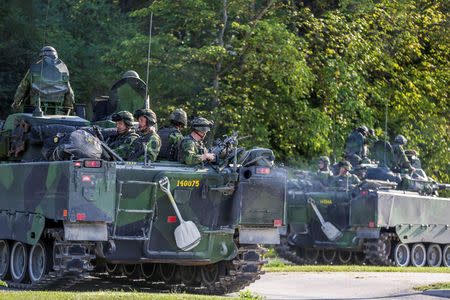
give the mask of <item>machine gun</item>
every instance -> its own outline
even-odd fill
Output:
[[[239,132],[240,131],[235,131],[230,136],[225,138],[223,141],[217,138],[215,142],[214,141],[215,146],[208,152],[215,154],[216,158],[215,161],[217,162],[219,155],[223,157],[230,153],[233,148],[237,146],[238,142],[238,140],[237,136]]]

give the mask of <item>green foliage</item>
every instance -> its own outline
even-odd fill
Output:
[[[407,272],[430,273],[450,273],[449,267],[407,267],[385,266],[376,266],[354,265],[308,265],[298,266],[284,265],[278,266],[268,266],[266,265],[262,268],[267,272]]]
[[[450,289],[450,282],[442,282],[440,283],[434,283],[432,284],[415,287],[414,286],[414,290],[425,291],[425,290],[436,289]]]
[[[259,300],[266,299],[266,297],[258,294],[257,292],[252,292],[249,290],[244,290],[246,291],[241,291],[237,293],[239,298],[242,299],[257,299]]]
[[[6,286],[8,285],[4,282],[0,280],[0,286],[8,287]]]
[[[259,0],[247,1],[199,0],[177,1],[106,1],[50,0],[48,20],[45,27],[46,1],[29,0],[24,1],[3,1],[0,5],[0,44],[2,67],[0,74],[0,106],[3,118],[7,114],[16,86],[42,45],[45,31],[45,43],[55,46],[71,72],[71,81],[78,101],[88,103],[93,96],[108,94],[109,87],[127,70],[134,69],[144,78],[146,70],[149,15],[153,11],[153,34],[149,78],[151,105],[157,114],[160,123],[164,123],[170,111],[177,107],[186,109],[190,119],[198,115],[216,120],[216,135],[229,134],[233,129],[252,137],[241,141],[244,147],[262,146],[273,149],[279,162],[295,166],[306,166],[319,155],[330,155],[333,161],[342,157],[345,138],[358,125],[373,127],[380,138],[384,136],[386,104],[388,108],[388,137],[391,141],[398,133],[408,138],[407,148],[418,149],[425,172],[440,182],[450,182],[449,130],[450,40],[448,21],[448,5],[445,1],[359,0],[281,1]]]

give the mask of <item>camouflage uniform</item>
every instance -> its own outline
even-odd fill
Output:
[[[329,184],[329,178],[333,175],[329,168],[330,161],[328,157],[326,156],[322,156],[318,159],[318,163],[323,162],[324,166],[324,167],[318,170],[315,177],[321,184],[326,186],[327,185]]]
[[[156,161],[159,152],[161,147],[161,140],[158,134],[154,131],[150,131],[148,134],[142,135],[138,138],[134,140],[131,146],[131,149],[126,159],[132,161],[145,162],[145,145],[147,148],[147,155],[148,159],[152,161]]]
[[[395,138],[393,148],[393,162],[392,160],[394,170],[400,172],[406,171],[413,168],[410,162],[407,157],[403,148],[403,145],[406,144],[406,139],[401,135],[399,135]]]
[[[202,163],[202,154],[208,153],[208,152],[202,141],[198,141],[192,137],[192,135],[187,136],[181,141],[178,152],[178,161],[185,164],[190,165],[194,165]],[[213,122],[201,117],[196,117],[191,123],[191,127],[193,130],[193,132],[198,131],[203,132],[206,136],[206,133],[210,131],[210,127],[213,127]]]
[[[347,174],[334,176],[332,182],[332,186],[338,187],[345,188],[351,185],[355,185],[361,182],[360,181],[359,179],[356,175],[349,173],[352,167],[350,163],[347,161],[342,161],[338,164],[339,168],[344,167],[348,171]]]
[[[191,135],[185,137],[181,142],[179,148],[179,157],[178,161],[185,164],[190,165],[194,165],[202,163],[202,154],[207,153],[207,149],[204,147],[203,142],[199,142],[194,139]]]
[[[124,121],[127,128],[127,131],[123,133],[114,135],[108,138],[106,142],[111,149],[122,158],[126,159],[131,149],[131,146],[134,140],[135,140],[140,136],[131,128],[133,124],[133,116],[130,112],[126,111],[122,111],[112,115],[112,121]]]
[[[40,97],[42,110],[47,114],[57,114],[61,111],[68,114],[73,109],[74,99],[74,94],[69,81],[69,73],[67,67],[62,60],[58,59],[56,51],[52,47],[46,46],[41,50],[40,57],[33,63],[20,83],[17,89],[14,97],[14,101],[11,107],[16,110],[23,106],[23,111],[29,113],[33,111],[37,103],[38,96]]]

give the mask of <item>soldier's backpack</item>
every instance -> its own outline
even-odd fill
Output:
[[[56,161],[65,160],[73,160],[83,158],[101,159],[103,151],[100,141],[96,137],[84,130],[76,130],[72,132],[64,134],[59,140],[57,145],[54,150],[52,154],[52,159]]]
[[[173,127],[164,127],[158,131],[158,135],[160,136],[161,142],[161,146],[160,151],[157,157],[161,160],[165,160],[176,161],[178,156],[178,145],[171,144],[169,140],[170,135],[175,132],[180,132],[177,128]]]

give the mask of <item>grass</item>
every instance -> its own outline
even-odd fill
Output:
[[[119,299],[142,300],[146,299],[159,300],[207,300],[229,300],[229,297],[207,296],[184,294],[183,293],[177,294],[163,294],[153,293],[131,292],[98,291],[94,292],[33,292],[29,291],[25,292],[11,291],[0,291],[0,299],[11,299],[18,300],[23,299],[30,300],[28,299],[37,300],[67,300],[90,299],[100,300]]]
[[[450,282],[445,282],[441,283],[437,283],[426,285],[415,287],[413,288],[416,290],[423,291],[433,289],[450,289]]]
[[[379,266],[350,265],[308,265],[294,266],[288,265],[282,262],[274,260],[268,263],[262,268],[267,272],[407,272],[430,273],[450,273],[450,268],[446,267],[401,267]]]

